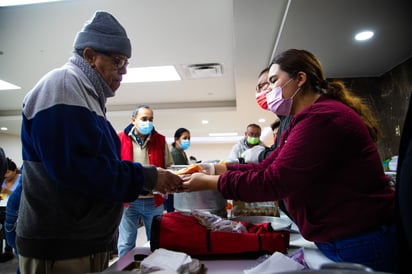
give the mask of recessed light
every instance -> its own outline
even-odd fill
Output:
[[[201,123],[204,124],[208,124],[209,123],[208,120],[202,120]]]
[[[0,81],[0,90],[6,90],[21,89],[21,87],[15,85],[5,81],[1,80]]]
[[[0,130],[3,131],[7,131],[9,129],[6,127],[0,127]]]
[[[358,41],[363,41],[371,39],[374,35],[374,32],[370,31],[364,31],[360,32],[355,35],[355,39]]]
[[[0,7],[11,6],[23,5],[36,4],[52,2],[60,1],[62,0],[0,0]]]
[[[264,118],[261,118],[257,121],[260,123],[262,123],[266,121]]]
[[[181,80],[180,76],[173,65],[166,66],[162,66],[142,67],[127,68],[127,73],[123,77],[122,83],[152,82],[171,81],[176,81]]]

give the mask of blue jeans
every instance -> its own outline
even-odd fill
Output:
[[[119,258],[123,256],[135,247],[137,237],[137,233],[139,218],[141,217],[145,226],[147,240],[150,240],[150,236],[152,220],[154,216],[163,214],[164,206],[162,205],[155,207],[155,203],[153,198],[145,198],[143,199],[138,199],[134,201],[129,203],[129,206],[124,208],[124,210],[119,228],[118,249],[118,254]]]
[[[374,231],[349,238],[332,242],[323,243],[315,242],[316,246],[321,250],[324,255],[333,261],[338,262],[349,262],[362,264],[371,268],[376,271],[392,272],[396,271],[397,246],[396,229],[395,225],[384,225]]]

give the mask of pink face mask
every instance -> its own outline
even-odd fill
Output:
[[[290,98],[286,99],[283,98],[282,92],[282,88],[286,86],[292,79],[291,79],[288,81],[282,86],[275,87],[272,91],[266,94],[266,96],[268,108],[270,110],[277,115],[282,116],[289,116],[290,114],[293,103],[293,99],[297,93],[300,89],[299,87],[295,92]]]

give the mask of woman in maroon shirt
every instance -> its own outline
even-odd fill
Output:
[[[184,191],[196,191],[210,189],[218,189],[225,198],[251,202],[280,200],[284,199],[290,214],[303,236],[308,240],[313,241],[326,256],[337,262],[351,262],[363,264],[380,271],[395,271],[396,243],[394,220],[394,190],[384,172],[375,142],[379,135],[378,124],[369,108],[360,99],[349,92],[341,81],[326,81],[321,64],[314,55],[304,50],[291,49],[281,53],[275,57],[269,71],[270,89],[262,94],[256,94],[258,105],[279,115],[294,115],[289,127],[282,135],[280,144],[269,157],[259,164],[229,165],[216,164],[212,167],[214,176],[197,173],[187,178],[184,184]]]

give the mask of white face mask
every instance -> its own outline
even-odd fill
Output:
[[[292,79],[290,79],[282,86],[275,87],[272,91],[266,94],[267,99],[268,109],[270,110],[277,115],[282,116],[289,116],[290,114],[293,103],[293,99],[297,93],[300,89],[299,87],[295,92],[290,98],[286,99],[283,98],[282,92],[282,88],[286,86]]]

